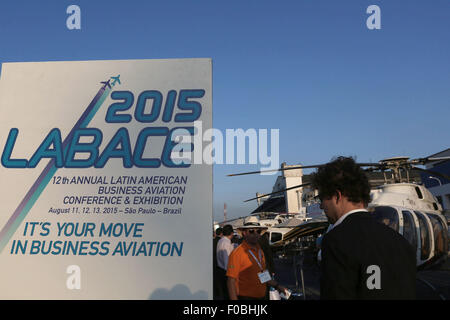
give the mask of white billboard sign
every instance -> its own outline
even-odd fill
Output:
[[[66,62],[8,63],[2,65],[0,81],[0,146],[1,150],[0,183],[1,204],[0,225],[0,267],[1,299],[207,299],[212,297],[211,235],[212,217],[212,165],[191,163],[178,159],[193,150],[193,146],[180,140],[180,131],[195,136],[194,121],[201,121],[203,128],[212,128],[212,80],[211,59],[174,59],[166,60],[76,61]]]

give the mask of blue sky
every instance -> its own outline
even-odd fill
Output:
[[[450,2],[446,0],[396,1],[357,0],[349,1],[322,0],[256,1],[179,0],[151,1],[75,1],[17,1],[3,0],[0,4],[0,62],[69,60],[175,58],[206,57],[213,59],[213,126],[224,131],[228,128],[280,129],[280,162],[308,164],[323,163],[338,155],[356,156],[358,161],[374,161],[393,156],[423,157],[449,148],[450,91]],[[224,177],[228,173],[259,169],[253,165],[215,165],[214,170],[214,219],[222,219],[223,203],[227,202],[229,218],[245,215],[255,208],[255,203],[243,204],[242,200],[252,197],[257,192],[270,192],[276,176]],[[66,9],[71,3],[81,7],[81,30],[67,30],[66,25]],[[366,26],[366,8],[374,3],[381,8],[381,30],[369,30]]]

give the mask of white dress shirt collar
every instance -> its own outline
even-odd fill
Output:
[[[333,229],[343,222],[350,214],[357,212],[369,212],[365,209],[354,209],[356,210],[352,210],[346,213],[339,218],[328,231],[331,231],[329,230]]]

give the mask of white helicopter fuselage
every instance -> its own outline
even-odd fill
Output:
[[[428,189],[421,185],[409,183],[398,183],[394,184],[388,184],[379,186],[371,190],[371,196],[372,200],[369,206],[370,207],[382,205],[386,205],[403,207],[415,210],[438,213],[442,213],[442,207]]]
[[[387,225],[405,237],[408,241],[416,250],[416,256],[417,266],[424,266],[439,259],[447,257],[448,247],[448,228],[446,220],[442,212],[442,207],[435,198],[424,186],[410,183],[385,184],[370,191],[372,200],[368,208],[377,220]]]

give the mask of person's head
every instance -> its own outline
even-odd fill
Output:
[[[239,229],[241,232],[244,240],[251,245],[257,245],[258,241],[263,230],[267,229],[267,227],[261,226],[259,222],[258,218],[254,217],[255,216],[250,216],[244,220],[243,227],[242,225]]]
[[[321,202],[321,206],[328,218],[330,222],[334,224],[342,215],[351,210],[365,208],[370,203],[370,184],[363,170],[355,162],[351,157],[339,157],[323,166],[318,168],[317,172],[312,175],[312,186],[318,190],[318,195]]]
[[[221,237],[222,237],[223,233],[223,229],[220,227],[216,229],[215,234],[216,236]]]
[[[223,227],[223,236],[225,236],[231,238],[233,236],[234,232],[233,233],[233,228],[232,226],[228,224]]]

